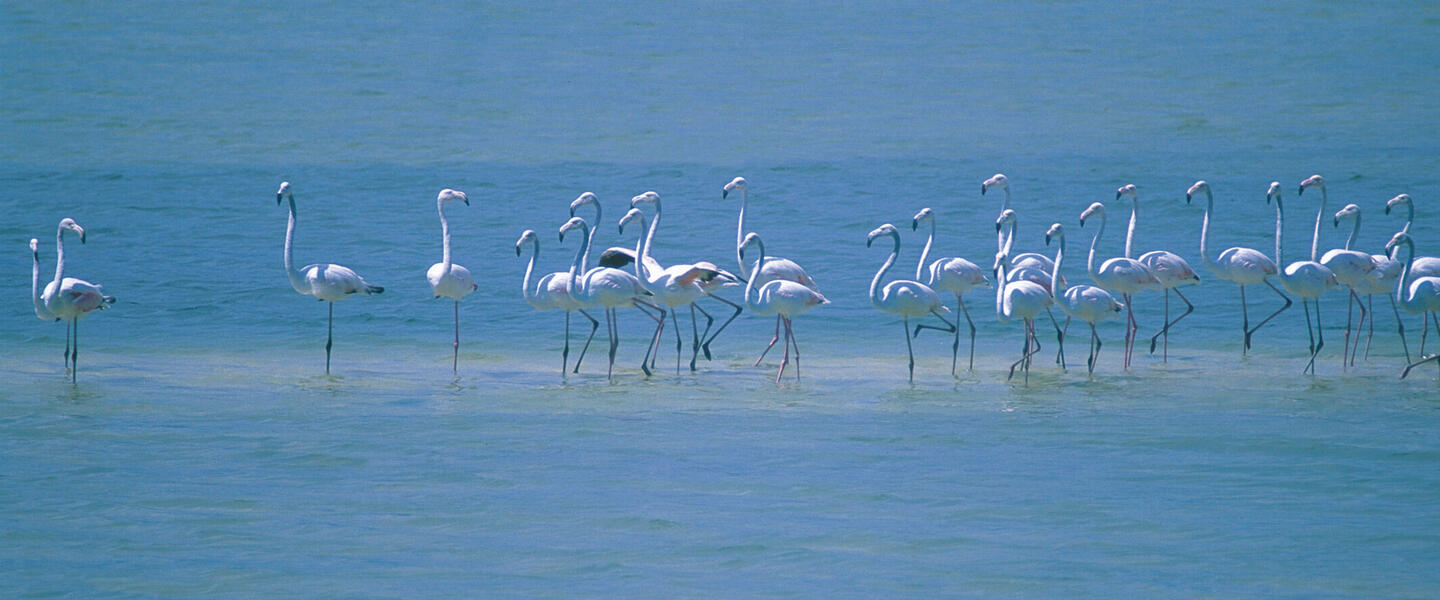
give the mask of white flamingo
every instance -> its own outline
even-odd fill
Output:
[[[101,286],[82,280],[65,276],[65,255],[63,239],[64,231],[69,230],[78,234],[82,243],[86,241],[85,230],[70,218],[64,218],[58,223],[56,243],[57,251],[55,277],[46,285],[42,293],[39,287],[39,275],[38,240],[31,238],[30,243],[34,264],[32,268],[32,299],[37,317],[47,321],[65,321],[67,338],[65,353],[66,369],[70,371],[73,384],[78,380],[78,321],[90,313],[115,302],[115,298],[104,295]]]
[[[648,226],[643,212],[638,208],[631,208],[619,222],[621,234],[629,223],[639,221],[640,233],[636,251],[643,259],[633,262],[636,275],[643,287],[653,295],[655,302],[669,311],[675,326],[677,363],[675,372],[680,373],[682,342],[679,330],[678,319],[675,315],[679,307],[691,304],[705,293],[699,283],[706,270],[695,265],[674,266],[657,272],[646,269],[644,258],[648,257],[647,240],[654,233],[653,222]],[[664,323],[663,319],[657,326],[652,341],[652,347],[647,352],[646,360],[658,359],[658,343],[662,335]],[[699,335],[692,310],[692,331],[695,337],[691,366],[693,371],[699,348]]]
[[[1029,267],[1037,269],[1046,282],[1040,285],[1048,285],[1048,276],[1053,268],[1053,261],[1045,254],[1031,252],[1010,255],[1010,268],[1007,272],[1011,273],[1012,277],[1022,269]],[[1004,191],[999,216],[1003,219],[1007,213],[1013,216],[1014,211],[1009,208],[1011,194],[1008,179],[1005,175],[997,173],[982,183],[982,196],[986,194],[989,189],[1000,188]],[[997,252],[1009,253],[1011,249],[1006,247],[1008,242],[1013,241],[1013,228],[1008,237],[1004,232],[997,231]]]
[[[958,308],[965,317],[970,328],[970,348],[969,369],[973,371],[973,361],[976,330],[962,296],[971,289],[977,287],[989,287],[990,283],[979,266],[964,258],[950,257],[939,258],[929,264],[928,275],[925,266],[934,240],[936,228],[933,210],[927,207],[918,212],[912,219],[912,231],[918,229],[922,223],[929,223],[930,230],[916,269],[916,280],[925,283],[937,291],[947,291],[955,294]],[[958,360],[959,333],[957,320],[952,347],[952,374],[954,376]],[[923,328],[944,329],[920,323],[916,326],[915,335]]]
[[[446,297],[454,300],[454,336],[452,363],[452,372],[458,372],[458,355],[459,339],[458,306],[459,300],[476,290],[478,287],[468,269],[463,266],[451,263],[451,238],[449,225],[444,210],[445,203],[459,200],[468,206],[468,198],[463,192],[446,188],[437,195],[437,208],[442,226],[442,261],[434,264],[427,270],[426,278],[431,287],[435,298]]]
[[[1086,322],[1092,330],[1090,353],[1087,359],[1088,372],[1092,375],[1102,344],[1095,326],[1100,321],[1116,316],[1123,307],[1110,293],[1096,286],[1081,284],[1067,288],[1060,275],[1061,266],[1066,247],[1065,233],[1061,224],[1055,222],[1046,233],[1047,246],[1053,238],[1059,241],[1052,274],[1050,290],[1052,299],[1069,318],[1077,318]]]
[[[1188,262],[1175,253],[1164,250],[1155,250],[1141,255],[1136,259],[1148,268],[1156,279],[1158,287],[1164,292],[1164,324],[1158,332],[1150,338],[1150,354],[1155,351],[1158,338],[1164,337],[1164,348],[1161,359],[1168,362],[1168,332],[1174,325],[1194,311],[1194,305],[1184,296],[1179,287],[1187,285],[1197,285],[1200,281],[1198,276]],[[1137,189],[1133,184],[1127,184],[1117,190],[1116,200],[1122,197],[1130,198],[1132,209],[1125,245],[1125,257],[1130,257],[1134,233],[1136,228],[1139,203]],[[1172,321],[1169,317],[1169,295],[1172,290],[1186,305],[1186,311]]]
[[[1005,207],[996,221],[997,236],[1001,241],[1001,247],[997,253],[992,271],[998,273],[1000,269],[998,263],[1003,258],[1008,266],[1006,276],[1009,281],[1030,281],[1043,287],[1048,291],[1050,287],[1050,275],[1053,270],[1053,259],[1030,251],[1014,256],[1012,252],[1018,226],[1017,212]],[[1044,309],[1056,332],[1057,342],[1056,364],[1060,365],[1062,369],[1066,368],[1064,356],[1064,338],[1068,325],[1068,320],[1065,327],[1061,326],[1048,305]],[[1061,282],[1066,283],[1062,274]]]
[[[635,276],[618,269],[607,267],[597,267],[581,273],[581,269],[589,250],[590,227],[582,218],[572,217],[558,231],[562,242],[567,232],[578,227],[582,230],[582,241],[570,271],[570,294],[583,304],[603,307],[606,315],[608,337],[610,345],[607,378],[613,380],[613,367],[619,343],[616,309],[622,307],[634,307],[658,322],[663,322],[665,310],[641,299],[649,294]],[[647,376],[652,375],[648,366],[643,360],[641,368]],[[659,316],[650,313],[645,307],[659,311]]]
[[[1050,293],[1043,285],[1027,280],[1011,280],[1006,273],[1010,258],[1002,253],[996,257],[995,265],[997,286],[996,303],[997,316],[1003,321],[1008,321],[1013,318],[1020,318],[1024,321],[1025,333],[1021,358],[1010,365],[1008,379],[1013,378],[1014,370],[1022,364],[1027,385],[1031,357],[1040,351],[1040,345],[1035,334],[1034,320],[1052,301]]]
[[[1412,267],[1412,274],[1418,277],[1440,277],[1440,257],[1417,256]],[[1414,208],[1412,199],[1408,194],[1402,193],[1391,199],[1387,202],[1385,211],[1387,215],[1394,209],[1401,206],[1405,207],[1407,215],[1402,231],[1409,233],[1410,227],[1414,217]],[[1402,342],[1408,359],[1408,344],[1404,344],[1404,330],[1403,325],[1398,328],[1401,334]],[[1421,320],[1421,328],[1422,332],[1427,329],[1423,314]],[[1419,350],[1419,354],[1424,354],[1424,335]]]
[[[1348,204],[1334,215],[1334,224],[1338,227],[1341,221],[1347,219],[1353,220],[1354,224],[1343,249],[1338,249],[1327,252],[1321,262],[1333,270],[1342,284],[1350,277],[1340,277],[1341,270],[1355,270],[1361,275],[1350,287],[1358,302],[1358,295],[1366,296],[1364,303],[1360,304],[1361,318],[1355,326],[1355,338],[1353,348],[1347,344],[1342,353],[1342,361],[1348,353],[1348,364],[1353,365],[1360,346],[1360,329],[1364,327],[1368,314],[1370,325],[1368,338],[1373,338],[1375,316],[1373,312],[1373,294],[1389,294],[1401,274],[1403,265],[1383,254],[1370,254],[1353,250],[1361,226],[1361,210],[1358,205]],[[1402,346],[1406,346],[1406,354],[1408,360],[1408,345],[1404,343],[1403,330],[1401,330]],[[1392,303],[1398,324],[1399,320],[1398,308]],[[1341,264],[1345,265],[1346,269],[1336,269]],[[1367,358],[1369,345],[1367,340]]]
[[[758,278],[754,285],[761,288],[770,281],[776,279],[792,281],[818,291],[818,286],[813,278],[809,276],[801,266],[789,259],[777,257],[768,257],[762,263],[761,271],[750,273],[743,255],[745,228],[745,213],[748,202],[748,183],[744,177],[736,177],[722,188],[722,198],[728,198],[729,193],[738,191],[741,197],[741,201],[737,223],[737,262],[741,270],[741,277],[747,280]],[[777,314],[775,334],[755,363],[757,367],[779,338],[783,317]]]
[[[1213,194],[1208,183],[1202,180],[1192,185],[1186,192],[1186,203],[1190,203],[1194,195],[1203,191],[1206,197],[1206,206],[1202,223],[1200,243],[1200,253],[1207,268],[1219,278],[1239,284],[1242,307],[1242,355],[1247,354],[1253,333],[1276,316],[1291,306],[1294,302],[1268,279],[1280,273],[1277,264],[1262,252],[1248,247],[1233,247],[1223,250],[1217,258],[1211,258],[1207,248],[1211,215],[1213,211]],[[1251,328],[1249,324],[1245,286],[1264,283],[1284,300],[1285,304]],[[1277,221],[1277,257],[1279,234]]]
[[[1127,311],[1124,362],[1124,368],[1128,370],[1135,336],[1138,326],[1133,316],[1132,296],[1140,291],[1157,286],[1158,282],[1153,274],[1145,265],[1134,259],[1122,256],[1106,260],[1097,268],[1095,262],[1095,252],[1098,239],[1103,235],[1107,221],[1106,209],[1102,203],[1094,202],[1080,214],[1080,223],[1083,228],[1087,220],[1098,215],[1102,223],[1092,239],[1087,264],[1087,270],[1092,280],[1101,287],[1109,291],[1121,293]]]
[[[815,306],[829,303],[828,299],[812,288],[789,280],[772,279],[756,290],[756,277],[747,280],[744,299],[747,307],[754,314],[761,316],[777,315],[783,322],[786,341],[786,350],[776,377],[776,383],[780,382],[784,370],[789,361],[790,348],[794,348],[796,381],[800,378],[799,350],[793,331],[792,318]],[[763,242],[757,234],[751,233],[741,240],[739,247],[741,251],[752,245],[757,247],[760,257],[754,262],[752,272],[760,272],[767,261]]]
[[[1422,314],[1422,320],[1427,314],[1435,324],[1438,335],[1440,332],[1440,304],[1440,277],[1430,276],[1417,276],[1412,271],[1413,264],[1417,262],[1412,238],[1407,232],[1401,231],[1394,235],[1386,246],[1386,252],[1397,249],[1402,245],[1407,247],[1409,255],[1402,270],[1402,276],[1396,287],[1395,296],[1407,312]],[[1440,352],[1427,356],[1423,356],[1416,361],[1408,364],[1401,374],[1401,378],[1406,377],[1412,368],[1425,363],[1440,360]],[[1422,336],[1429,329],[1422,329]]]
[[[1293,295],[1300,297],[1305,311],[1307,326],[1307,334],[1310,340],[1310,359],[1303,371],[1313,373],[1315,358],[1323,347],[1323,330],[1320,326],[1320,313],[1317,300],[1326,293],[1329,288],[1338,284],[1334,274],[1331,270],[1315,260],[1318,254],[1318,237],[1320,225],[1324,212],[1323,195],[1322,202],[1317,215],[1309,260],[1296,261],[1285,266],[1281,273],[1281,281],[1286,290]],[[1272,182],[1267,193],[1267,202],[1273,198],[1277,207],[1277,219],[1281,220],[1277,228],[1277,264],[1285,264],[1281,252],[1283,245],[1279,239],[1279,233],[1283,228],[1283,206],[1280,183]],[[1310,300],[1314,303],[1316,312],[1315,329],[1311,330],[1310,319]],[[1318,345],[1316,341],[1318,333]]]
[[[1355,289],[1375,266],[1369,254],[1343,249],[1333,249],[1324,253],[1318,262],[1330,269],[1339,283],[1346,286],[1349,292],[1347,296],[1347,319],[1345,331],[1345,343],[1342,347],[1342,366],[1346,364],[1353,314],[1353,307],[1359,299]],[[1317,174],[1303,180],[1300,184],[1298,194],[1303,196],[1305,189],[1318,188],[1321,195],[1321,212],[1329,199],[1324,178]],[[1358,215],[1358,207],[1352,204],[1344,208],[1334,216],[1334,223],[1337,228],[1342,215],[1347,219]],[[1361,305],[1361,322],[1363,323],[1366,313],[1365,307]]]
[[[631,199],[632,208],[649,205],[654,207],[654,216],[649,220],[648,233],[642,232],[643,246],[637,252],[642,258],[639,264],[644,265],[647,275],[641,275],[642,281],[663,272],[673,279],[696,270],[695,282],[702,294],[688,302],[691,309],[693,346],[690,368],[693,372],[699,353],[703,350],[708,361],[711,357],[709,345],[742,311],[741,305],[714,294],[722,289],[739,285],[739,278],[708,261],[702,261],[690,264],[678,264],[657,269],[653,266],[660,264],[651,255],[654,239],[663,215],[662,205],[658,192],[648,191]],[[697,300],[706,296],[729,306],[733,311],[729,318],[711,335],[710,330],[714,320],[711,314],[698,305]],[[697,331],[695,313],[697,309],[707,320],[707,325],[703,332]],[[678,320],[672,307],[671,313],[677,336],[677,353],[680,342],[679,337]]]
[[[908,318],[933,314],[949,327],[948,331],[954,333],[955,325],[944,318],[942,313],[950,312],[933,289],[919,281],[907,280],[894,280],[881,287],[881,283],[886,273],[897,260],[901,243],[898,229],[892,224],[886,223],[870,232],[867,237],[867,248],[878,238],[887,235],[893,238],[893,250],[871,281],[869,294],[872,305],[884,312],[901,316],[903,324],[909,359],[909,380],[913,383],[914,357]]]
[[[340,265],[325,263],[311,264],[297,270],[293,267],[292,246],[297,219],[295,203],[289,182],[282,182],[277,193],[277,205],[286,200],[289,204],[289,212],[284,249],[284,266],[292,287],[297,293],[315,297],[319,300],[328,302],[326,357],[326,375],[330,373],[331,351],[333,343],[333,307],[335,302],[356,294],[378,294],[384,291],[383,287],[371,285],[351,269]]]
[[[584,310],[587,306],[571,294],[571,275],[569,271],[548,273],[532,286],[532,274],[540,252],[538,235],[532,230],[525,230],[515,244],[517,257],[521,255],[523,246],[527,243],[533,244],[533,252],[528,262],[522,284],[522,294],[527,303],[537,310],[559,309],[565,311],[565,340],[562,352],[562,375],[567,374],[570,336],[570,312],[579,312],[591,322],[592,328],[575,366],[576,374],[598,327],[598,321]]]

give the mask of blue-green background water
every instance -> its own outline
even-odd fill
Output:
[[[1299,305],[1259,332],[1249,358],[1240,358],[1238,291],[1202,269],[1197,251],[1201,206],[1183,204],[1184,188],[1203,177],[1217,192],[1212,248],[1272,246],[1273,214],[1262,198],[1269,180],[1285,184],[1287,261],[1306,252],[1316,204],[1293,189],[1313,172],[1327,176],[1331,212],[1352,201],[1364,209],[1360,246],[1375,253],[1401,222],[1382,203],[1401,191],[1416,197],[1418,251],[1437,254],[1440,10],[1430,3],[1135,6],[1068,3],[642,6],[339,3],[319,5],[199,3],[0,6],[0,246],[0,416],[0,594],[10,597],[489,597],[494,596],[1431,597],[1440,592],[1440,390],[1434,368],[1397,380],[1403,358],[1385,299],[1369,361],[1341,370],[1342,294],[1323,300],[1327,342],[1316,377],[1300,375],[1307,349]],[[1102,325],[1106,348],[1093,381],[1083,374],[1083,342],[1069,344],[1070,371],[1049,365],[1051,338],[1026,387],[1003,377],[1020,346],[1020,325],[995,321],[991,294],[968,297],[980,331],[975,371],[952,379],[945,336],[921,336],[915,385],[906,384],[900,323],[870,307],[865,292],[886,251],[864,247],[865,232],[930,206],[939,213],[939,252],[989,261],[998,199],[979,195],[979,181],[998,171],[1012,178],[1022,249],[1042,250],[1045,225],[1063,221],[1079,247],[1078,211],[1128,182],[1141,187],[1140,251],[1163,247],[1183,254],[1207,281],[1186,293],[1201,306],[1172,335],[1169,362],[1141,355],[1128,373],[1119,368],[1120,324]],[[742,316],[696,374],[639,374],[646,320],[626,313],[616,383],[607,384],[599,351],[580,376],[559,376],[560,313],[534,313],[518,296],[523,265],[511,246],[523,228],[542,232],[541,270],[564,270],[575,247],[554,241],[568,201],[589,189],[607,206],[599,244],[620,244],[614,225],[627,198],[653,188],[666,200],[656,254],[732,267],[736,201],[720,199],[720,186],[738,174],[751,180],[750,224],[774,253],[803,263],[833,302],[797,319],[804,380],[773,385],[775,362],[749,367],[774,322]],[[82,322],[79,385],[63,377],[63,327],[35,320],[29,302],[29,237],[41,239],[42,278],[53,273],[55,222],[68,215],[88,228],[88,244],[69,243],[69,274],[103,284],[120,302]],[[336,305],[335,377],[322,376],[325,306],[290,291],[280,265],[286,211],[271,201],[280,180],[293,182],[300,213],[295,260],[348,264],[388,291]],[[467,191],[473,204],[450,209],[456,259],[487,283],[463,302],[460,377],[450,376],[451,305],[430,298],[423,271],[440,257],[434,194],[444,186]],[[1160,322],[1159,295],[1136,301],[1145,335]],[[1123,228],[1115,218],[1100,252],[1118,254]],[[901,265],[913,265],[921,238],[906,236]],[[1274,305],[1263,289],[1249,296],[1256,316]],[[1322,248],[1344,243],[1327,219]],[[1079,260],[1068,261],[1070,281],[1086,280]]]

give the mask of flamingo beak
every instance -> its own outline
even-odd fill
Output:
[[[1187,205],[1191,203],[1192,198],[1192,194],[1188,193],[1186,195],[1186,201]]]

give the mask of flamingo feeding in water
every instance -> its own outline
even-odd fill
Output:
[[[293,289],[298,293],[311,296],[328,303],[326,358],[326,375],[330,373],[331,351],[333,343],[333,307],[335,302],[357,294],[369,295],[383,293],[384,287],[371,285],[351,269],[340,265],[325,263],[311,264],[297,270],[293,267],[292,246],[297,217],[295,203],[289,182],[282,182],[277,193],[277,205],[288,199],[289,211],[284,249],[284,267]]]
[[[64,354],[67,370],[71,373],[72,383],[76,383],[78,376],[78,323],[81,318],[116,301],[114,297],[104,295],[101,286],[82,280],[65,276],[65,255],[63,235],[66,230],[75,231],[84,245],[86,239],[85,230],[72,219],[67,217],[58,222],[56,241],[57,253],[54,279],[41,291],[39,287],[39,273],[38,240],[31,238],[30,245],[33,260],[32,275],[32,299],[36,316],[42,320],[66,321],[66,346]]]

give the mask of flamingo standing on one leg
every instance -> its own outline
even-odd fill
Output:
[[[948,291],[956,295],[958,308],[965,317],[970,328],[970,338],[969,369],[973,371],[973,362],[976,328],[963,299],[963,294],[975,287],[989,287],[990,283],[979,266],[963,258],[947,257],[937,259],[929,265],[928,276],[924,273],[926,260],[930,252],[935,236],[935,224],[933,211],[928,206],[915,215],[912,220],[912,230],[917,230],[922,222],[930,224],[930,231],[916,268],[916,280],[924,282],[933,289],[939,291]],[[952,345],[952,376],[955,375],[960,340],[957,320],[957,325],[954,329],[954,341]],[[923,328],[944,329],[925,324],[917,324],[915,335]]]
[[[1090,353],[1087,359],[1088,372],[1092,375],[1102,345],[1095,326],[1100,321],[1116,316],[1123,307],[1110,293],[1096,286],[1081,284],[1067,288],[1060,275],[1061,265],[1066,246],[1064,231],[1061,224],[1055,222],[1046,233],[1047,246],[1052,239],[1059,239],[1059,245],[1053,267],[1050,291],[1052,299],[1069,318],[1078,318],[1086,322],[1092,330]]]
[[[1195,285],[1200,282],[1199,277],[1187,262],[1177,254],[1164,250],[1157,250],[1141,254],[1137,260],[1148,268],[1155,277],[1158,285],[1164,291],[1164,324],[1160,330],[1150,338],[1150,354],[1155,351],[1158,339],[1163,337],[1164,341],[1162,360],[1168,363],[1168,332],[1174,325],[1194,311],[1194,305],[1184,296],[1179,287],[1187,285]],[[1131,201],[1132,209],[1125,247],[1126,257],[1132,257],[1131,248],[1137,220],[1139,202],[1137,188],[1132,184],[1127,184],[1117,190],[1116,200],[1127,196]],[[1169,318],[1169,295],[1172,290],[1186,305],[1186,311],[1172,321]]]
[[[572,217],[559,229],[559,236],[562,243],[566,233],[576,228],[581,228],[582,241],[570,271],[570,294],[583,304],[599,306],[605,309],[609,342],[609,365],[607,369],[607,379],[613,380],[613,366],[619,343],[616,309],[622,307],[634,307],[658,322],[663,322],[665,310],[641,299],[649,294],[635,276],[618,269],[607,267],[596,267],[581,274],[580,269],[588,254],[590,233],[588,223],[578,217]],[[642,360],[642,370],[647,376],[651,375],[648,365]],[[647,311],[645,307],[658,311],[658,316]]]
[[[324,263],[308,265],[297,270],[293,267],[292,254],[292,245],[297,219],[295,203],[289,182],[282,182],[277,194],[277,205],[288,199],[289,212],[284,249],[284,266],[293,289],[298,293],[315,297],[319,300],[328,302],[326,357],[326,375],[330,373],[331,351],[333,343],[333,307],[335,302],[357,294],[369,295],[383,293],[384,287],[371,285],[351,269],[340,265]]]
[[[1286,290],[1292,294],[1301,298],[1307,321],[1307,334],[1309,338],[1310,358],[1303,372],[1314,373],[1315,358],[1323,347],[1323,330],[1320,326],[1320,312],[1318,306],[1318,299],[1325,294],[1328,289],[1338,284],[1333,271],[1316,261],[1318,250],[1318,236],[1320,224],[1325,210],[1323,197],[1317,216],[1309,260],[1296,261],[1285,266],[1281,273],[1281,281]],[[1281,255],[1282,244],[1279,238],[1279,232],[1283,230],[1283,207],[1280,184],[1272,181],[1267,192],[1267,202],[1273,198],[1277,207],[1277,264],[1285,264]],[[1314,302],[1316,313],[1316,327],[1312,330],[1310,324],[1310,301]]]
[[[446,297],[454,300],[454,336],[452,362],[452,372],[458,373],[458,356],[459,338],[458,305],[460,299],[475,291],[478,287],[468,269],[451,261],[451,238],[449,225],[444,210],[445,203],[459,200],[468,206],[468,198],[463,192],[446,188],[437,195],[437,209],[442,225],[442,261],[434,264],[428,269],[426,276],[435,298]]]
[[[914,357],[908,318],[933,314],[949,327],[947,331],[954,333],[956,326],[944,318],[942,314],[950,312],[944,305],[939,296],[932,288],[918,281],[908,280],[896,280],[880,287],[885,274],[895,263],[900,250],[900,234],[893,224],[885,223],[867,235],[867,248],[878,238],[887,235],[892,236],[894,245],[892,251],[872,280],[869,294],[872,305],[885,312],[902,316],[909,360],[909,380],[913,383]]]
[[[538,235],[532,230],[525,230],[515,244],[517,257],[521,255],[523,245],[527,243],[533,244],[533,253],[527,265],[522,284],[522,294],[526,301],[534,308],[541,311],[557,308],[565,311],[565,339],[562,354],[562,376],[567,373],[570,335],[570,312],[577,311],[592,322],[592,328],[575,366],[575,372],[578,372],[580,363],[598,328],[598,321],[584,310],[587,306],[571,294],[571,275],[569,271],[555,272],[544,275],[532,288],[531,279],[540,249]]]
[[[1133,316],[1132,296],[1138,292],[1158,285],[1156,278],[1145,265],[1136,260],[1125,257],[1116,257],[1104,261],[1097,270],[1095,263],[1095,251],[1098,240],[1104,232],[1107,220],[1105,207],[1102,203],[1094,202],[1079,216],[1082,229],[1088,219],[1099,215],[1101,223],[1098,230],[1092,239],[1087,264],[1087,269],[1092,280],[1103,289],[1122,294],[1127,313],[1127,329],[1123,364],[1125,369],[1129,368],[1135,333],[1139,328]]]
[[[70,230],[78,234],[82,243],[86,241],[85,230],[70,218],[63,218],[57,228],[57,250],[55,278],[41,291],[39,287],[39,275],[38,240],[31,238],[30,243],[34,264],[32,268],[32,299],[37,317],[43,320],[66,321],[66,347],[64,355],[67,369],[71,375],[73,384],[78,380],[78,321],[90,313],[115,302],[115,298],[104,295],[101,286],[80,279],[65,277],[65,254],[63,240],[63,231]]]
[[[758,278],[754,285],[761,288],[770,281],[776,279],[792,281],[818,291],[818,287],[814,279],[809,276],[801,266],[789,259],[777,257],[768,257],[762,264],[762,271],[751,273],[747,272],[748,266],[744,259],[742,251],[745,233],[745,213],[748,202],[748,181],[742,177],[737,177],[723,187],[722,198],[728,198],[729,193],[736,191],[740,192],[741,200],[737,224],[737,261],[741,270],[741,278],[746,279]],[[783,317],[777,315],[775,335],[755,362],[757,366],[779,338]]]
[[[1393,236],[1386,246],[1387,253],[1403,245],[1409,250],[1409,256],[1402,271],[1402,276],[1397,284],[1395,296],[1408,312],[1421,314],[1422,318],[1428,314],[1435,325],[1438,334],[1440,334],[1440,297],[1440,277],[1430,276],[1417,276],[1412,273],[1412,268],[1416,260],[1413,241],[1408,233],[1401,231]],[[1440,360],[1440,352],[1427,356],[1421,356],[1417,361],[1409,363],[1402,372],[1401,378],[1405,378],[1413,368],[1425,363]]]
[[[772,279],[759,289],[752,301],[752,294],[756,289],[756,277],[749,277],[746,285],[744,299],[751,312],[760,316],[775,314],[783,321],[786,341],[786,349],[775,382],[779,383],[789,359],[790,349],[794,348],[796,381],[800,378],[800,354],[793,330],[792,318],[815,306],[829,302],[822,294],[807,286],[785,279]],[[751,233],[741,240],[738,249],[742,253],[750,244],[758,247],[760,258],[754,262],[752,273],[762,273],[766,260],[763,242],[757,234]]]
[[[1206,266],[1220,279],[1234,282],[1239,285],[1242,307],[1242,355],[1247,354],[1253,333],[1276,316],[1291,306],[1294,302],[1268,279],[1280,272],[1276,263],[1260,251],[1244,247],[1231,247],[1221,252],[1217,258],[1212,259],[1207,249],[1210,220],[1213,209],[1213,194],[1208,183],[1202,180],[1192,185],[1186,192],[1186,203],[1190,203],[1193,196],[1202,191],[1206,194],[1206,206],[1203,219],[1200,243],[1200,252]],[[1245,286],[1264,283],[1285,301],[1284,305],[1262,320],[1253,328],[1249,327],[1248,310],[1245,295]],[[1277,258],[1279,254],[1278,244],[1279,233],[1277,219]]]

